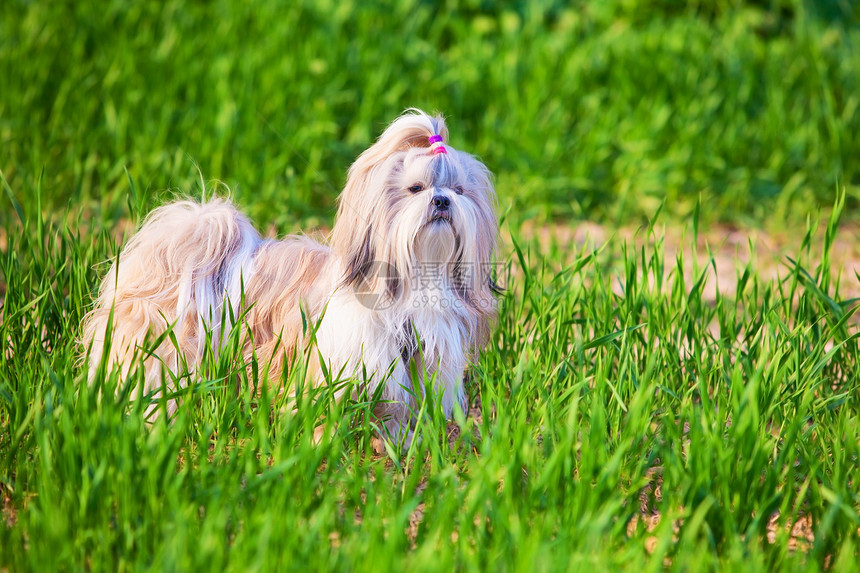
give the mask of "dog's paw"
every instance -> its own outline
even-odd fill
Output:
[[[313,446],[318,446],[322,440],[325,435],[326,431],[325,425],[320,425],[315,428],[313,433],[312,442]]]
[[[386,453],[386,444],[384,440],[378,436],[371,437],[371,448],[375,454],[382,455]]]
[[[414,441],[420,442],[420,436],[415,436],[414,431],[410,429],[398,439],[395,440],[390,437],[374,436],[371,440],[371,446],[375,454],[383,455],[387,454],[391,456],[395,456],[406,453]]]

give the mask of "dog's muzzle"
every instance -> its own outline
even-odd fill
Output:
[[[451,205],[450,199],[446,196],[442,194],[438,194],[433,196],[431,203],[430,221],[433,222],[441,220],[450,222],[451,220],[450,203]]]

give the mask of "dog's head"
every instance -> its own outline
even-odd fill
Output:
[[[332,247],[345,265],[344,283],[352,286],[377,284],[383,279],[389,296],[396,300],[418,290],[437,288],[455,292],[463,303],[479,313],[491,314],[495,307],[492,294],[494,288],[489,267],[496,243],[498,224],[494,211],[495,195],[488,169],[470,154],[454,149],[447,143],[448,131],[442,117],[429,115],[418,110],[409,110],[390,125],[374,145],[360,155],[350,169],[346,186],[341,196],[332,238]]]

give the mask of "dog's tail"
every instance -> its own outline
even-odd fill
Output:
[[[172,327],[179,349],[170,341],[163,342],[151,357],[146,359],[146,380],[147,392],[160,387],[161,364],[174,371],[178,370],[182,353],[190,365],[200,360],[206,344],[206,329],[211,330],[213,347],[217,349],[222,316],[231,316],[223,304],[230,304],[236,317],[242,294],[242,285],[253,271],[253,257],[262,240],[249,221],[226,200],[214,199],[204,203],[181,201],[158,208],[149,215],[140,229],[120,253],[101,285],[94,309],[85,318],[81,341],[85,348],[90,348],[90,371],[92,376],[109,347],[109,364],[122,364],[126,376],[135,353],[147,338],[157,337]]]

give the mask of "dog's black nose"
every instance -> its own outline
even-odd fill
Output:
[[[450,199],[443,195],[435,195],[432,200],[435,207],[440,210],[447,210],[450,205]]]

